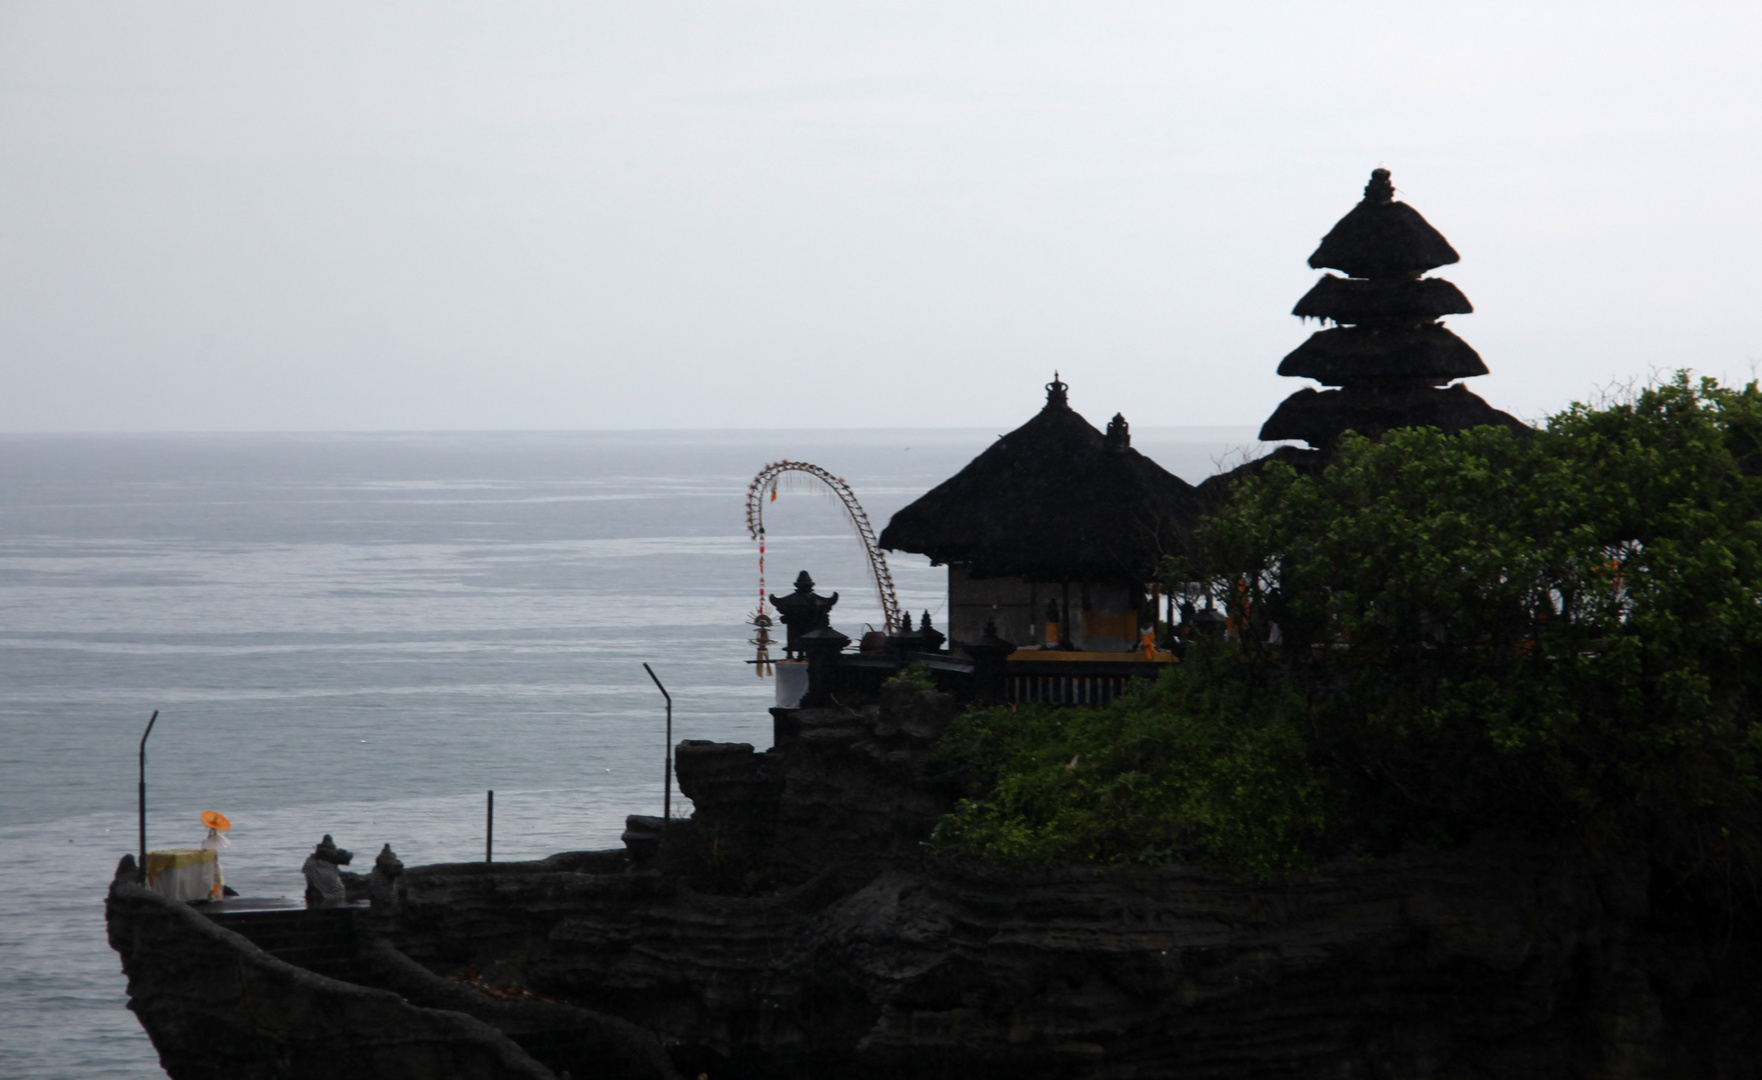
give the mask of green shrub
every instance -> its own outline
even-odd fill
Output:
[[[920,690],[932,690],[936,689],[933,672],[927,663],[920,662],[904,665],[894,678],[903,681]]]
[[[1292,723],[1301,713],[1277,691],[1256,693],[1251,681],[1212,669],[1239,664],[1233,650],[1217,648],[1191,654],[1188,665],[1168,672],[1153,686],[1100,709],[996,708],[966,713],[953,724],[938,749],[943,763],[981,797],[964,801],[938,828],[937,844],[1004,862],[1095,861],[1199,861],[1223,867],[1270,873],[1306,866],[1329,818],[1329,790],[1307,761],[1304,734]]]

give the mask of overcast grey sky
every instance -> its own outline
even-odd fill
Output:
[[[1464,256],[1447,271],[1478,309],[1451,322],[1493,369],[1472,387],[1499,407],[1534,418],[1611,382],[1683,365],[1743,379],[1762,356],[1762,4],[1514,3],[856,3],[91,3],[0,3],[0,430],[1010,426],[1027,418],[1055,366],[1092,422],[1121,408],[1136,425],[1257,423],[1300,384],[1272,372],[1309,331],[1287,312],[1316,276],[1303,261],[1379,164]]]

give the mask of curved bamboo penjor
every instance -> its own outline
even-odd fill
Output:
[[[775,499],[778,478],[787,473],[801,473],[819,481],[838,498],[866,553],[870,578],[877,591],[888,634],[901,632],[905,625],[889,568],[867,515],[848,484],[819,466],[806,462],[783,460],[765,465],[750,483],[746,498],[746,516],[749,535],[760,543],[760,580],[759,613],[763,614],[766,595],[764,570],[765,530],[763,519],[764,494],[768,490]]]

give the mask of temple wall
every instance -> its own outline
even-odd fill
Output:
[[[998,636],[1019,646],[1039,643],[1043,628],[1040,616],[1048,598],[1059,595],[1059,586],[1030,583],[1017,578],[969,578],[965,565],[949,564],[949,584],[948,633],[952,641],[970,642],[982,637],[987,620],[995,620]]]
[[[1084,603],[1082,613],[1079,645],[1086,650],[1104,652],[1133,650],[1138,644],[1138,618],[1140,598],[1125,586],[1088,584],[1082,587]]]
[[[995,620],[998,636],[1019,646],[1043,644],[1045,636],[1045,608],[1049,599],[1068,604],[1077,623],[1076,646],[1087,651],[1126,651],[1137,647],[1139,598],[1131,588],[1116,584],[1073,582],[1068,584],[1028,582],[1018,578],[971,578],[962,564],[949,565],[948,633],[952,641],[969,642],[982,637],[987,620]]]

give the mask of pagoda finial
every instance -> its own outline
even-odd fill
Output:
[[[1364,201],[1375,203],[1388,203],[1392,201],[1394,192],[1390,171],[1380,167],[1373,170],[1370,181],[1364,189]]]
[[[1054,380],[1046,385],[1047,395],[1047,406],[1069,407],[1067,397],[1068,385],[1060,381],[1058,372],[1055,368]]]
[[[1108,450],[1122,451],[1130,447],[1129,426],[1122,413],[1116,413],[1109,423],[1105,435],[1105,445]]]

